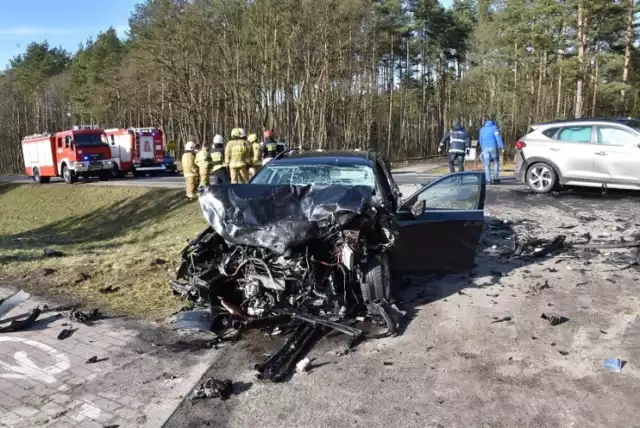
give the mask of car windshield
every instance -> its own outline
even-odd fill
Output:
[[[375,180],[373,171],[371,167],[355,165],[348,166],[338,165],[280,165],[268,163],[259,171],[251,182],[253,184],[288,185],[336,185],[355,186],[359,185],[375,188]]]
[[[106,135],[102,134],[76,133],[78,134],[74,134],[74,142],[77,147],[90,147],[103,145],[107,144],[102,140],[106,140]]]

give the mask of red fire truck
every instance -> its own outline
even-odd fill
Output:
[[[152,128],[131,128],[125,129],[121,128],[107,129],[105,133],[108,139],[111,150],[111,156],[115,163],[113,173],[118,176],[123,176],[130,172],[136,176],[150,173],[167,172],[164,162],[164,153],[163,134],[160,129],[154,127]]]
[[[71,129],[50,134],[48,133],[32,135],[24,138],[22,142],[22,148],[25,167],[25,174],[38,183],[48,183],[52,177],[62,177],[68,183],[76,182],[78,177],[89,177],[96,176],[103,180],[109,179],[114,165],[104,132],[101,128],[91,125],[78,125]]]

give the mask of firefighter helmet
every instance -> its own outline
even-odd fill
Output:
[[[245,130],[242,128],[234,128],[231,133],[231,137],[234,138],[245,138],[246,136]]]
[[[218,134],[214,136],[213,143],[214,146],[218,145],[222,145],[224,143],[223,138],[221,135]]]
[[[185,145],[185,150],[188,151],[193,151],[195,148],[195,143],[192,141],[188,141]]]
[[[257,142],[258,140],[257,134],[250,134],[248,137],[248,142],[254,143],[252,142]]]

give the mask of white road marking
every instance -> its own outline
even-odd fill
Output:
[[[49,384],[55,383],[57,379],[53,376],[70,369],[70,361],[66,355],[43,343],[31,339],[27,339],[19,337],[5,336],[0,337],[0,342],[19,342],[39,349],[47,353],[56,361],[55,364],[47,367],[40,367],[29,358],[26,352],[19,351],[14,354],[14,358],[17,365],[12,365],[0,360],[0,367],[12,373],[4,373],[0,374],[0,378],[11,379],[30,379],[45,382]]]

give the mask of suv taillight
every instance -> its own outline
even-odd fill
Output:
[[[526,148],[526,143],[522,141],[519,141],[515,143],[515,146],[516,150],[522,150],[525,146]]]

